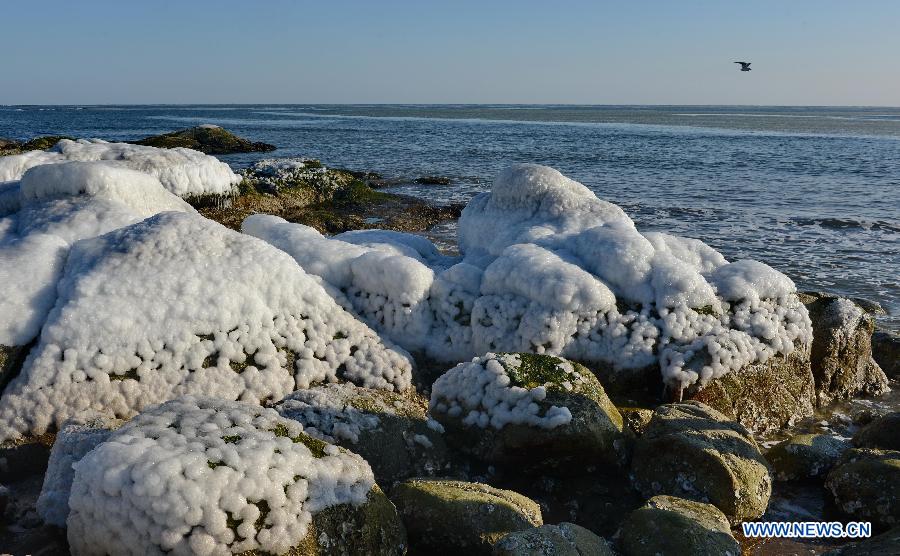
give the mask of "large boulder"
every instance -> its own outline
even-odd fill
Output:
[[[697,556],[739,556],[741,552],[740,546],[731,534],[729,522],[725,515],[713,505],[671,496],[654,496],[642,507],[631,513],[624,522],[619,534],[619,546],[624,556],[679,556],[689,554]]]
[[[855,446],[863,448],[875,448],[887,450],[896,450],[900,451],[900,411],[895,411],[879,417],[874,420],[858,431],[853,438],[853,442]]]
[[[433,384],[430,405],[432,415],[445,427],[447,441],[460,450],[487,462],[519,466],[523,469],[582,467],[599,463],[619,463],[625,458],[626,440],[622,417],[594,375],[581,365],[557,357],[524,353],[514,354],[489,354],[449,370]]]
[[[894,332],[880,330],[876,330],[872,336],[872,350],[873,358],[889,378],[896,379],[900,379],[900,335]]]
[[[585,528],[575,524],[563,522],[557,525],[544,525],[531,529],[509,533],[493,546],[493,556],[613,556],[613,552],[605,540]]]
[[[394,507],[376,485],[369,465],[357,455],[304,434],[299,423],[280,417],[276,411],[238,402],[189,397],[167,402],[134,418],[76,463],[69,502],[68,537],[73,554],[221,553],[324,554],[358,553],[373,554],[404,554],[406,546],[404,530]]]
[[[344,447],[362,456],[371,466],[378,482],[388,488],[395,482],[404,480],[412,476],[424,476],[439,474],[447,462],[447,449],[443,438],[441,425],[428,417],[426,400],[414,392],[397,393],[363,388],[348,383],[325,385],[295,392],[277,404],[274,408],[282,415],[300,422],[307,434]]]
[[[900,525],[881,534],[828,551],[822,556],[869,556],[873,555],[886,556],[900,556]]]
[[[757,362],[710,382],[701,388],[693,387],[684,391],[684,399],[700,401],[734,419],[755,433],[761,434],[773,431],[812,415],[816,404],[815,384],[810,363],[810,351],[802,346],[787,356],[776,355],[763,363]]]
[[[409,535],[410,547],[422,553],[447,553],[490,554],[494,544],[508,533],[537,527],[543,524],[540,507],[532,500],[515,492],[494,488],[485,484],[439,479],[412,479],[396,486],[391,496],[402,517]]]
[[[888,528],[900,524],[900,451],[868,449],[851,449],[846,452],[829,474],[826,481],[826,487],[831,491],[838,509],[852,519],[860,521],[871,521],[875,528]]]
[[[799,434],[785,440],[771,448],[765,455],[772,467],[776,478],[782,481],[808,479],[824,477],[836,463],[844,452],[851,447],[848,442],[840,438],[825,434]]]
[[[658,406],[648,428],[635,444],[632,462],[632,470],[637,486],[646,497],[664,494],[710,503],[722,510],[732,523],[760,517],[766,510],[771,493],[772,479],[769,467],[752,436],[746,428],[698,401]]]
[[[815,380],[819,404],[825,405],[836,399],[847,399],[861,394],[876,395],[888,390],[887,377],[872,357],[872,336],[874,329],[874,318],[855,302],[848,299],[820,293],[803,293],[801,299],[808,309],[813,326],[813,338],[811,355],[812,369]]]
[[[276,146],[261,142],[255,142],[239,137],[228,131],[216,125],[205,124],[195,127],[149,137],[131,142],[134,144],[162,148],[171,148],[180,147],[192,149],[208,154],[215,155],[254,152],[264,152],[276,150]]]

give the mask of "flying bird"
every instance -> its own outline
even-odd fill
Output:
[[[747,71],[751,71],[750,67],[751,63],[749,62],[735,61],[734,63],[742,65],[740,71],[746,72]]]

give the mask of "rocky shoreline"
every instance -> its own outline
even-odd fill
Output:
[[[898,336],[874,329],[878,304],[782,287],[781,275],[755,266],[729,268],[707,248],[660,236],[655,248],[693,262],[728,302],[717,308],[705,300],[658,313],[619,294],[639,281],[634,274],[616,288],[618,298],[600,299],[607,289],[569,259],[557,259],[537,230],[559,225],[568,233],[597,234],[580,246],[622,241],[623,225],[608,237],[545,217],[498,251],[458,262],[402,232],[422,232],[462,211],[380,191],[381,176],[324,167],[315,159],[263,159],[232,177],[230,194],[187,193],[165,205],[185,211],[153,216],[80,244],[102,284],[126,279],[128,266],[188,260],[175,274],[222,277],[210,291],[243,301],[240,319],[270,312],[258,297],[282,311],[269,322],[230,322],[221,330],[188,329],[189,347],[141,346],[137,361],[119,364],[101,350],[86,363],[38,386],[42,405],[78,371],[116,389],[91,402],[98,415],[63,405],[53,419],[17,415],[8,426],[25,431],[0,446],[0,552],[86,555],[106,541],[124,550],[131,542],[195,553],[212,552],[302,554],[621,554],[890,553],[900,548],[900,411],[876,408],[850,415],[843,433],[785,433],[848,400],[883,396],[898,385]],[[713,331],[720,319],[731,324],[709,353],[689,343],[669,355],[685,359],[661,375],[656,347],[647,363],[622,366],[590,356],[602,342],[634,330],[654,339],[653,323],[674,338],[676,319],[691,319],[698,330]],[[565,197],[578,189],[550,169],[528,167],[513,171],[507,195],[534,186],[496,214],[567,210],[621,223],[623,216],[594,198]],[[857,542],[750,540],[741,534],[741,522],[772,519],[870,521],[879,537]],[[543,304],[557,303],[564,309],[534,322],[565,322],[576,297],[601,314],[560,339],[529,328],[530,353],[500,335],[506,326],[477,311],[478,303],[497,303],[497,313],[521,311],[511,322],[522,323]],[[3,398],[31,395],[23,373],[77,364],[54,351],[44,334],[24,344],[0,347]],[[222,522],[178,512],[179,528],[155,530],[150,517],[130,522],[119,515],[156,515],[144,498],[199,511],[176,494],[226,486],[242,491],[243,500],[222,498]],[[198,393],[179,381],[181,393],[130,410],[127,400],[175,361],[195,376],[213,376]],[[467,207],[468,229],[483,244],[505,238],[513,224],[486,234],[497,219],[480,200]],[[790,501],[795,488],[812,492],[824,501],[816,513],[784,517],[777,501]],[[181,291],[149,279],[128,295],[186,295],[215,300],[200,281]],[[249,388],[225,401],[208,397],[238,376]],[[749,350],[731,336],[739,329],[768,340]],[[90,286],[90,269],[74,291],[113,296],[116,291]],[[435,281],[416,298],[404,287],[424,278]],[[749,362],[718,376],[715,370],[750,352]],[[154,464],[160,455],[182,467],[170,474]],[[434,346],[421,339],[444,332],[450,344]],[[470,253],[481,247],[465,229],[460,237]],[[74,319],[86,301],[59,307]],[[466,285],[476,273],[482,285],[473,298]],[[569,289],[532,291],[528,287],[558,283]],[[124,468],[135,478],[108,482]],[[185,239],[169,245],[170,235],[183,229]],[[588,348],[560,344],[578,336]],[[282,280],[303,285],[282,293]],[[491,194],[502,200],[502,176]],[[522,285],[527,272],[537,272],[538,280]],[[52,332],[64,343],[65,322]],[[448,345],[466,356],[445,357]],[[612,284],[618,277],[591,269]],[[425,176],[422,183],[442,183],[440,177]],[[774,350],[779,333],[790,341]],[[431,322],[444,309],[448,322]],[[183,147],[167,140],[152,146]],[[80,416],[65,422],[65,410]]]

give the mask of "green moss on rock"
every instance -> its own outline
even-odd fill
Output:
[[[848,443],[834,436],[819,434],[801,434],[792,437],[776,445],[766,453],[766,458],[770,463],[777,479],[782,481],[793,480],[810,479],[825,476],[838,460],[843,452],[850,447]]]
[[[575,524],[563,522],[557,525],[543,525],[537,528],[509,533],[494,545],[493,550],[494,556],[580,556],[584,555],[599,556],[613,556],[613,552],[605,540],[585,528]]]
[[[237,136],[221,127],[206,125],[180,130],[160,135],[149,137],[132,142],[133,144],[163,148],[170,148],[183,147],[214,155],[221,154],[256,152],[265,152],[275,150],[276,146],[260,142],[253,142]]]
[[[625,521],[619,534],[619,546],[624,556],[678,556],[690,554],[696,556],[737,556],[741,553],[740,546],[731,534],[728,518],[713,505],[671,496],[654,496],[642,507],[631,513]]]
[[[868,449],[852,449],[846,451],[827,477],[826,486],[832,494],[836,505],[843,514],[856,521],[871,521],[875,528],[886,529],[900,524],[900,451]]]

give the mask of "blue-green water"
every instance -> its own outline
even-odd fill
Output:
[[[377,171],[387,177],[409,178],[436,174],[454,178],[451,186],[399,185],[396,190],[442,201],[462,201],[487,188],[498,170],[512,162],[534,162],[551,165],[592,188],[599,196],[624,206],[641,229],[665,231],[702,239],[732,258],[760,259],[790,275],[802,289],[822,289],[878,301],[892,313],[881,321],[886,327],[900,327],[900,108],[740,107],[714,106],[585,106],[259,105],[243,106],[0,107],[0,136],[25,139],[46,133],[110,139],[132,139],[202,123],[215,123],[249,138],[279,145],[275,153],[220,157],[238,167],[264,156],[312,156],[331,166]],[[453,234],[452,225],[439,232]]]

